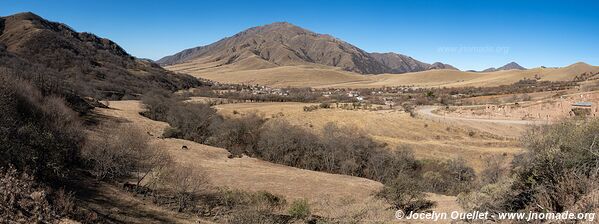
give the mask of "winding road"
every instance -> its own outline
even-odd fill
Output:
[[[528,125],[548,124],[548,121],[520,120],[515,120],[493,119],[466,118],[459,117],[445,116],[433,113],[433,111],[440,108],[439,106],[424,106],[416,108],[416,113],[424,118],[435,119],[439,119],[449,121],[463,121],[484,122],[502,124]]]

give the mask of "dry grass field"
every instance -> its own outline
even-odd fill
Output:
[[[380,219],[393,220],[393,212],[385,209],[389,206],[372,195],[382,187],[381,183],[362,178],[311,171],[271,163],[248,157],[229,159],[227,150],[200,144],[186,140],[166,138],[162,139],[157,137],[152,140],[150,144],[165,150],[172,156],[175,162],[196,169],[207,171],[211,182],[216,186],[251,191],[258,191],[262,190],[281,195],[289,201],[300,198],[306,198],[310,203],[315,213],[324,216],[342,218],[352,214],[365,213],[369,219],[375,220]],[[103,115],[128,122],[153,136],[161,136],[162,131],[169,125],[163,122],[154,121],[138,114],[143,109],[139,101],[109,101],[110,109],[96,109]],[[439,206],[434,210],[445,211],[461,210],[453,197],[433,194],[429,194],[429,198],[438,202]],[[303,106],[299,104],[274,104],[270,106],[285,111],[292,111]],[[232,108],[222,109],[224,114],[228,110],[235,109],[252,108],[244,104],[224,105]],[[187,146],[190,150],[180,150],[183,145]],[[259,108],[270,108],[264,105]]]
[[[375,88],[373,87],[412,85],[422,87],[450,87],[473,86],[495,86],[514,83],[525,78],[533,79],[537,76],[540,80],[555,81],[571,80],[576,76],[588,72],[595,73],[599,72],[599,67],[581,63],[577,63],[563,68],[535,68],[527,70],[511,70],[479,73],[450,70],[436,70],[399,74],[363,75],[345,71],[337,68],[320,65],[281,66],[277,67],[268,66],[257,70],[252,66],[247,66],[253,69],[244,69],[244,63],[239,63],[216,67],[205,61],[192,61],[186,63],[165,67],[170,70],[225,83],[238,83],[267,85],[274,87],[305,87],[324,88],[328,87],[345,88]]]
[[[399,145],[408,145],[413,149],[416,156],[420,158],[442,159],[455,158],[463,158],[477,171],[482,171],[485,158],[492,155],[501,155],[506,154],[506,162],[514,154],[521,151],[516,140],[517,136],[525,129],[525,125],[505,125],[472,123],[437,121],[413,118],[403,111],[397,110],[383,110],[377,111],[330,109],[321,109],[310,112],[304,112],[302,107],[313,104],[295,103],[241,103],[239,104],[226,104],[216,106],[224,116],[235,116],[234,111],[241,115],[253,112],[276,119],[284,119],[293,124],[304,126],[318,132],[325,124],[329,122],[348,127],[354,127],[378,140],[389,144],[393,148]]]

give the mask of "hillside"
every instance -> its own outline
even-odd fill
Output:
[[[99,98],[121,98],[125,96],[135,96],[149,89],[157,89],[175,90],[199,85],[199,81],[191,76],[178,74],[165,70],[156,64],[145,60],[136,59],[115,43],[107,39],[99,37],[89,33],[80,33],[75,31],[67,25],[46,20],[32,13],[21,13],[0,18],[0,49],[3,49],[0,67],[7,69],[18,75],[28,75],[42,73],[46,76],[38,75],[37,80],[56,80],[56,85],[66,91],[73,91],[82,96],[89,96]]]
[[[303,87],[326,88],[330,87],[341,88],[370,88],[386,86],[401,86],[405,85],[423,87],[497,86],[511,84],[525,78],[531,79],[538,78],[549,81],[565,81],[572,80],[577,76],[584,73],[599,73],[599,67],[581,63],[559,68],[537,68],[525,70],[507,70],[491,72],[470,72],[446,69],[426,70],[426,71],[397,74],[363,75],[356,73],[344,71],[338,68],[323,66],[283,66],[271,68],[247,70],[239,69],[234,66],[226,66],[215,68],[198,68],[195,63],[167,66],[167,69],[187,73],[199,77],[226,83],[239,83],[268,85],[278,87]]]
[[[192,64],[196,67],[209,67],[214,68],[229,65],[233,65],[239,69],[255,69],[270,68],[282,66],[311,65],[315,64],[341,68],[342,70],[363,74],[400,73],[432,69],[432,65],[421,62],[407,56],[391,53],[385,54],[369,53],[353,45],[326,34],[318,34],[286,22],[279,22],[268,25],[250,28],[231,37],[225,38],[209,45],[188,49],[176,54],[165,57],[157,61],[162,65]]]

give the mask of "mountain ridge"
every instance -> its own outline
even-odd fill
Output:
[[[491,67],[491,68],[486,69],[480,72],[490,72],[506,70],[510,70],[514,69],[519,70],[527,70],[527,69],[521,66],[515,62],[510,62],[498,68]]]
[[[187,49],[175,54],[161,58],[155,62],[165,66],[174,65],[203,59],[218,66],[233,64],[246,60],[263,67],[273,67],[291,65],[297,65],[318,64],[327,66],[338,67],[344,70],[364,74],[398,73],[402,73],[432,69],[455,69],[455,67],[441,63],[428,64],[404,55],[393,53],[369,53],[351,44],[327,34],[316,33],[287,22],[277,22],[261,26],[253,27],[240,32],[232,36],[224,38],[211,44]]]

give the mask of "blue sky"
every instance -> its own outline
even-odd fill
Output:
[[[370,52],[395,52],[405,54],[428,63],[438,61],[451,64],[463,70],[497,67],[514,60],[525,67],[550,66],[564,66],[580,61],[599,66],[599,1],[538,1],[514,0],[494,1],[490,0],[468,1],[459,0],[453,1],[335,1],[241,1],[160,1],[106,0],[98,1],[60,0],[55,1],[29,0],[2,0],[0,11],[2,16],[25,11],[30,11],[51,20],[65,23],[81,32],[90,32],[113,40],[135,56],[144,58],[157,59],[184,49],[212,43],[224,37],[232,35],[247,28],[279,21],[286,21],[318,33],[330,34]]]

